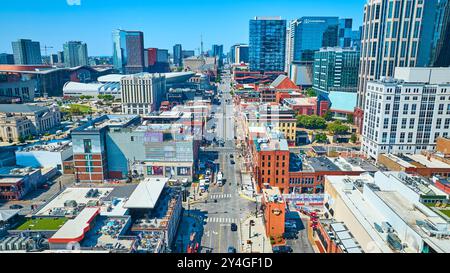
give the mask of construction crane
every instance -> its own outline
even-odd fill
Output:
[[[44,45],[45,46],[41,48],[41,51],[44,51],[44,55],[45,57],[49,57],[47,53],[48,53],[48,49],[52,49],[55,47]],[[49,59],[45,59],[46,64],[48,65],[50,63],[47,63],[47,61],[51,61],[51,56]]]

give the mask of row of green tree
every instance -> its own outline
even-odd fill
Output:
[[[332,122],[327,122],[326,118],[315,115],[298,115],[297,118],[297,127],[304,128],[314,130],[324,130],[326,129],[329,133],[334,135],[339,134],[347,134],[350,130],[350,126],[346,125],[340,121],[337,120]]]
[[[112,95],[106,94],[104,95],[98,95],[97,98],[102,100],[109,101],[114,101],[115,99],[116,98]],[[94,96],[86,95],[81,95],[83,96],[78,97],[83,100],[87,100],[94,99]]]

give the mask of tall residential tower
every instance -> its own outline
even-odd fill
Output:
[[[358,86],[358,95],[357,108],[355,111],[355,123],[361,130],[363,125],[367,86],[368,81],[378,80],[384,77],[393,77],[395,68],[398,67],[424,67],[433,65],[432,61],[435,44],[433,44],[434,37],[441,34],[435,31],[435,25],[439,8],[439,0],[400,0],[396,1],[380,0],[368,0],[364,8],[364,18],[361,45],[360,68]]]

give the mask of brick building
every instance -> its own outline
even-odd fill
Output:
[[[450,165],[444,162],[437,159],[431,155],[426,156],[421,154],[403,154],[399,155],[389,154],[381,154],[378,159],[378,163],[381,164],[387,168],[392,171],[401,171],[412,174],[416,174],[422,176],[430,178],[434,176],[446,177],[450,177]]]
[[[264,210],[263,219],[264,227],[265,225],[266,234],[271,240],[275,244],[279,244],[283,242],[283,234],[285,231],[285,214],[286,204],[282,197],[281,193],[279,188],[275,187],[271,188],[263,189],[262,206]]]

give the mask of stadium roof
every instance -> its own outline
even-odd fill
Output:
[[[165,76],[168,83],[175,82],[181,82],[189,80],[191,77],[195,75],[195,73],[193,72],[174,72],[170,73],[160,73]],[[98,78],[98,82],[106,83],[107,82],[120,82],[121,78],[128,76],[132,76],[130,75],[114,74],[110,74],[108,75],[102,76]],[[147,74],[151,74],[149,73],[141,73],[137,74],[133,74],[137,76],[140,74],[144,75]]]

